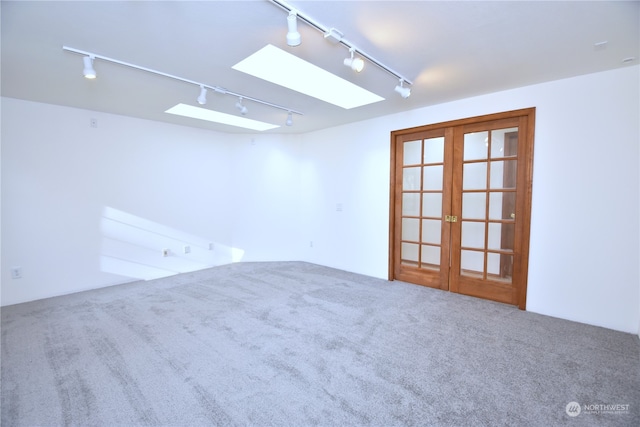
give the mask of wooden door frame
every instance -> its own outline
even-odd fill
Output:
[[[394,260],[396,255],[395,239],[397,230],[395,230],[396,219],[395,208],[397,198],[402,196],[396,192],[395,180],[397,168],[396,149],[396,142],[399,136],[421,132],[425,132],[443,128],[448,128],[517,117],[521,118],[521,122],[526,124],[523,137],[529,142],[525,146],[526,167],[518,171],[518,179],[524,180],[524,201],[522,207],[515,215],[523,220],[516,223],[516,227],[521,227],[522,237],[520,259],[520,277],[514,279],[518,284],[517,306],[522,310],[526,310],[526,300],[528,271],[530,232],[533,173],[533,157],[535,118],[535,107],[521,109],[461,119],[421,126],[392,131],[390,137],[390,170],[389,241],[388,276],[389,280],[395,280]]]

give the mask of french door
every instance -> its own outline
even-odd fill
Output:
[[[535,109],[532,108],[391,132],[391,185],[389,278],[512,304],[525,309],[528,259],[532,176],[533,138]]]

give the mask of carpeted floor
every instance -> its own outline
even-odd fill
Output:
[[[1,389],[1,421],[3,426],[533,426],[640,426],[640,344],[637,336],[520,311],[509,306],[399,282],[388,282],[304,262],[233,264],[164,279],[112,287],[2,308]],[[573,418],[565,411],[569,402],[578,402],[581,413]]]

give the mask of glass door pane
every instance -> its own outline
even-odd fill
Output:
[[[437,163],[444,163],[444,137],[437,137],[435,138],[424,139],[424,164]]]
[[[429,192],[423,194],[423,202],[422,206],[423,210],[423,217],[442,218],[442,191],[439,192]]]
[[[411,141],[403,143],[403,165],[413,165],[421,163],[422,145],[422,141],[419,140],[415,141]]]
[[[402,242],[401,245],[401,260],[402,264],[411,265],[418,265],[418,261],[419,245]]]
[[[511,127],[513,128],[498,129],[491,131],[491,137],[492,141],[491,148],[491,158],[512,157],[517,156],[517,139],[518,127]],[[515,134],[516,142],[514,145],[512,139]]]

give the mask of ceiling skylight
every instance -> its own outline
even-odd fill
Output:
[[[173,107],[165,111],[166,113],[188,117],[203,120],[239,127],[259,131],[264,131],[280,127],[280,126],[243,117],[236,116],[207,109],[180,103]]]
[[[349,109],[385,100],[383,98],[327,71],[269,44],[232,67],[234,69],[307,95],[346,109]]]

